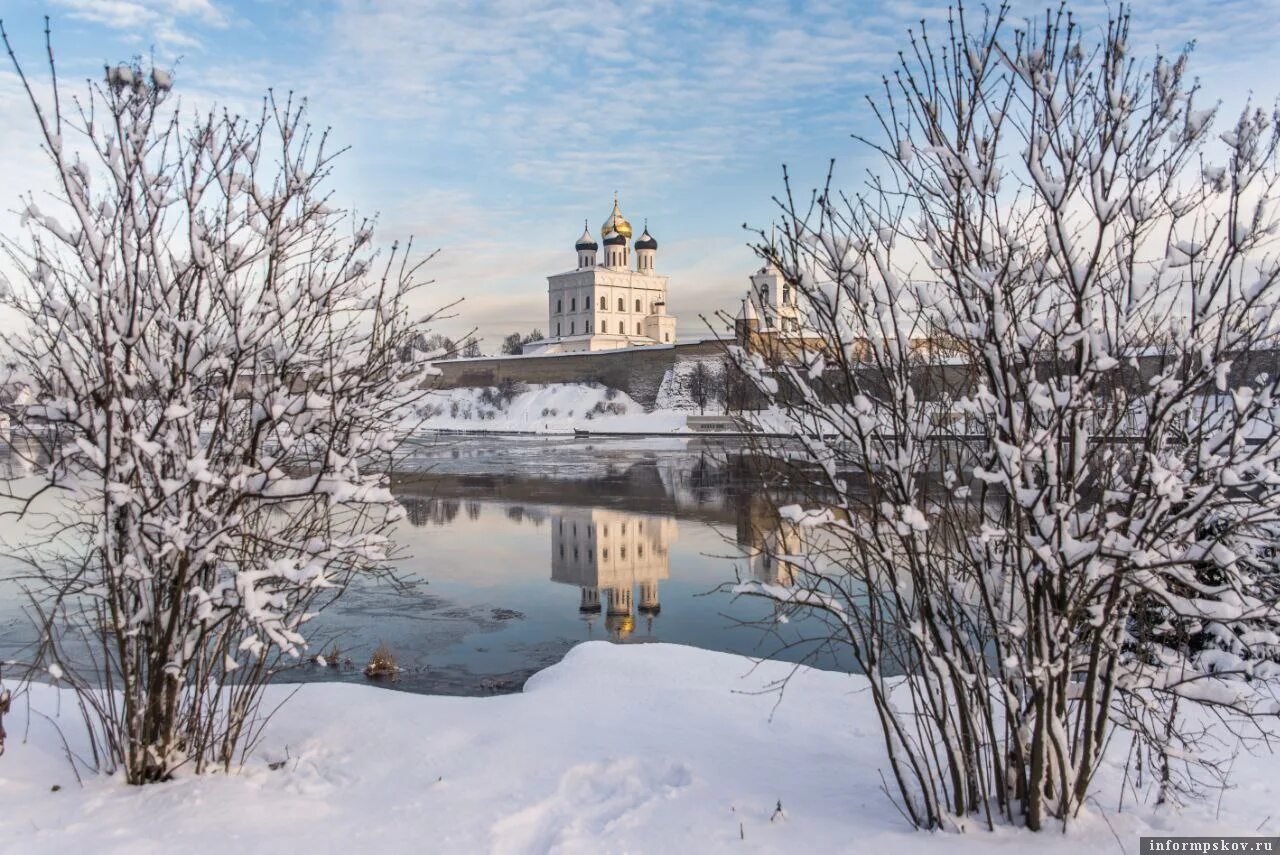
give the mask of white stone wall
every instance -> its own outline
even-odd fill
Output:
[[[598,267],[548,276],[548,337],[565,338],[590,335],[603,337],[597,344],[602,348],[642,344],[636,338],[652,338],[646,331],[646,320],[656,311],[655,306],[666,301],[668,277],[625,270],[612,270]],[[668,331],[665,326],[656,328],[660,334],[653,341],[661,342],[664,332],[674,341],[674,317]],[[627,342],[620,344],[607,339],[625,335]]]

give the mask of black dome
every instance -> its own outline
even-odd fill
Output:
[[[635,249],[640,250],[656,250],[658,245],[656,240],[648,233],[647,227],[643,234],[634,244]]]
[[[627,241],[626,237],[616,232],[611,232],[604,240],[604,244],[607,246],[625,245]]]

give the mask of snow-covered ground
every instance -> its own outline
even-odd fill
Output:
[[[861,678],[801,668],[783,697],[752,692],[790,672],[791,667],[673,645],[614,645],[593,641],[574,648],[564,661],[533,677],[523,694],[483,698],[421,696],[343,684],[307,684],[280,712],[257,755],[240,775],[185,778],[141,789],[98,778],[77,786],[53,727],[36,715],[27,723],[23,701],[6,720],[11,742],[0,764],[0,850],[25,853],[378,852],[853,852],[924,853],[1137,851],[1139,835],[1280,834],[1280,760],[1241,754],[1232,765],[1232,790],[1178,811],[1126,799],[1124,812],[1115,811],[1118,767],[1109,768],[1096,802],[1067,835],[1011,830],[932,833],[912,832],[881,790],[882,747]],[[63,697],[60,724],[74,748],[79,742],[70,697]],[[57,690],[38,686],[31,704],[50,714],[57,710]]]
[[[544,433],[571,433],[575,430],[588,430],[592,432],[655,433],[685,432],[688,411],[660,407],[650,411],[624,393],[598,385],[580,384],[522,385],[514,396],[507,399],[494,388],[462,388],[433,391],[419,407],[425,409],[427,417],[422,427],[429,430],[513,431]]]
[[[682,373],[669,371],[657,395],[657,406],[648,409],[623,392],[596,384],[520,384],[515,394],[507,398],[495,387],[471,387],[431,391],[416,407],[421,429],[506,433],[568,434],[580,429],[592,433],[679,434],[693,433],[687,425],[688,416],[701,414],[680,385]],[[793,429],[784,413],[770,410],[750,413],[749,420],[761,430],[788,434]],[[714,401],[704,409],[707,416],[723,416],[723,406]]]

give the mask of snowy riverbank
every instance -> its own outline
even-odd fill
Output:
[[[1280,759],[1240,755],[1219,812],[1216,795],[1181,810],[1155,809],[1127,795],[1124,813],[1115,813],[1117,768],[1109,768],[1095,807],[1067,835],[1013,831],[931,834],[911,831],[881,791],[882,747],[860,677],[801,669],[775,710],[776,695],[751,693],[790,672],[791,666],[767,662],[755,670],[746,658],[671,645],[613,645],[595,641],[574,648],[564,661],[534,676],[523,694],[479,699],[425,696],[340,684],[306,684],[278,715],[256,757],[240,775],[182,779],[136,790],[110,780],[89,780],[77,787],[52,726],[32,715],[28,742],[25,699],[7,717],[10,745],[0,764],[0,850],[29,853],[256,852],[811,852],[1008,852],[1137,851],[1139,834],[1280,834]],[[56,691],[40,687],[31,704],[47,713],[57,710]],[[75,747],[77,720],[66,696],[60,723]],[[287,761],[274,772],[268,762]]]
[[[665,383],[655,406],[649,409],[623,392],[597,384],[517,385],[506,392],[496,387],[470,387],[431,391],[417,406],[420,430],[495,433],[571,434],[580,431],[596,434],[635,434],[639,435],[694,434],[703,432],[689,428],[688,420],[691,416],[724,417],[722,404],[712,402],[703,411],[687,400],[675,383]],[[748,419],[759,430],[772,433],[790,433],[793,429],[784,413],[772,410],[750,412]]]
[[[576,430],[615,433],[673,433],[686,431],[686,417],[693,411],[664,406],[650,411],[624,393],[598,385],[581,384],[521,385],[512,395],[504,395],[498,388],[459,388],[431,392],[420,406],[425,419],[421,426],[425,430],[554,433],[572,433]]]

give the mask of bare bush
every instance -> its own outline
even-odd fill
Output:
[[[121,65],[73,101],[54,84],[50,107],[43,106],[16,58],[57,186],[51,202],[26,200],[26,239],[3,244],[20,277],[2,303],[25,323],[2,339],[12,363],[7,382],[24,387],[27,402],[11,405],[12,447],[33,475],[5,483],[4,495],[41,523],[47,537],[19,551],[29,570],[21,579],[41,627],[33,664],[75,691],[92,739],[93,760],[135,784],[164,780],[180,768],[231,768],[253,746],[265,717],[258,714],[265,682],[282,661],[303,656],[306,622],[354,578],[387,568],[390,528],[402,513],[388,488],[393,455],[409,428],[402,416],[419,394],[422,374],[398,358],[421,334],[406,305],[419,267],[405,246],[381,255],[373,249],[372,224],[333,209],[325,183],[335,155],[326,136],[307,124],[304,103],[269,96],[253,118],[216,110],[184,117],[172,100],[169,74]]]
[[[723,395],[724,390],[723,375],[709,366],[706,361],[698,360],[694,365],[688,376],[688,387],[691,400],[699,409],[700,414],[705,414],[706,404],[720,399]]]
[[[1011,27],[1002,8],[977,26],[961,9],[949,17],[941,39],[918,32],[874,108],[883,135],[862,141],[880,158],[881,172],[855,197],[827,188],[798,203],[787,186],[780,240],[758,248],[802,294],[825,345],[779,355],[734,348],[735,365],[789,418],[795,450],[786,480],[806,498],[777,508],[781,518],[814,531],[817,545],[807,556],[781,555],[798,569],[790,586],[743,585],[743,590],[824,614],[869,678],[896,795],[911,820],[923,827],[951,827],[967,816],[1040,828],[1078,815],[1114,735],[1149,762],[1163,800],[1187,794],[1215,768],[1215,747],[1264,734],[1277,715],[1279,436],[1276,429],[1280,272],[1275,253],[1277,115],[1249,106],[1213,141],[1214,108],[1201,108],[1185,52],[1143,66],[1129,54],[1129,15],[1121,8],[1099,44],[1090,44],[1064,7],[1021,29]]]

